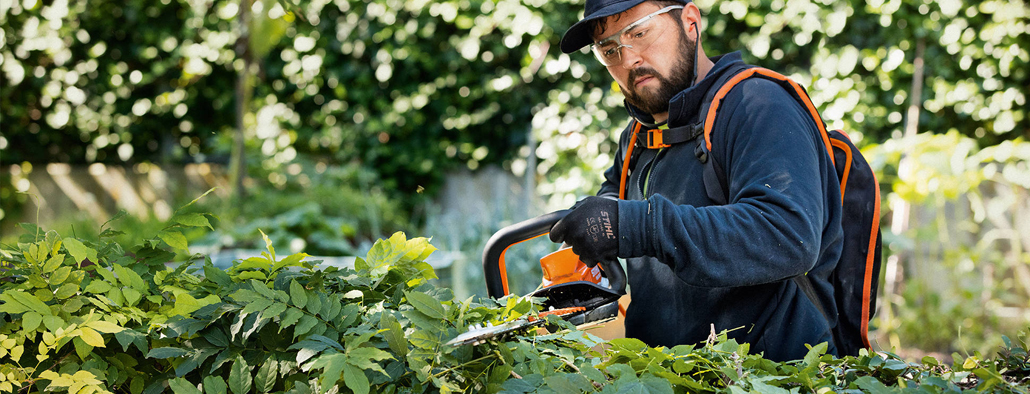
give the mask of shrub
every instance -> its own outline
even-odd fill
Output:
[[[103,228],[98,239],[62,238],[59,234],[29,225],[19,244],[3,250],[5,278],[0,284],[0,392],[145,393],[353,392],[358,393],[490,392],[756,392],[899,391],[954,392],[974,388],[981,392],[1024,392],[1030,371],[1024,336],[991,360],[976,354],[947,369],[931,358],[913,364],[886,353],[839,359],[825,353],[825,345],[814,346],[804,359],[780,364],[748,352],[749,347],[717,334],[701,345],[654,349],[633,338],[605,342],[549,315],[550,332],[525,331],[475,346],[450,347],[444,343],[471,325],[504,323],[538,311],[533,299],[512,296],[502,299],[455,300],[449,290],[433,286],[434,272],[424,259],[436,249],[425,238],[406,238],[401,232],[378,242],[351,268],[319,268],[302,253],[279,257],[267,236],[264,255],[236,262],[227,271],[216,268],[199,254],[178,265],[166,263],[176,255],[169,249],[187,249],[180,230],[191,227],[210,227],[206,214],[177,214],[168,228],[135,246],[125,247],[109,239],[118,232]]]

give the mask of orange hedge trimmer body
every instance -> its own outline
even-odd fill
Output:
[[[587,267],[570,248],[564,248],[541,258],[540,262],[544,274],[542,288],[533,292],[530,296],[543,298],[544,311],[533,317],[526,317],[497,326],[471,327],[469,331],[447,343],[451,345],[473,344],[517,330],[542,324],[544,319],[537,318],[553,313],[580,327],[600,323],[614,319],[619,311],[618,299],[625,293],[626,278],[624,270],[618,261],[603,262],[595,267]],[[505,254],[508,248],[519,243],[547,234],[552,226],[570,211],[565,210],[551,213],[508,226],[495,233],[487,243],[483,256],[484,273],[489,295],[495,299],[509,294],[506,271]]]

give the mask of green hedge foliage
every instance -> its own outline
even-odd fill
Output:
[[[527,331],[475,346],[450,347],[443,344],[472,325],[499,324],[538,313],[534,299],[512,296],[501,299],[454,299],[450,291],[433,285],[434,271],[424,260],[436,249],[424,238],[408,238],[400,232],[378,242],[352,267],[319,267],[303,253],[280,257],[265,236],[267,250],[259,257],[236,261],[230,269],[220,271],[198,254],[181,264],[168,264],[176,252],[189,249],[181,235],[183,229],[210,227],[208,214],[180,213],[156,236],[130,246],[109,241],[118,231],[105,227],[97,240],[66,237],[27,224],[20,243],[2,249],[4,279],[0,283],[0,392],[139,393],[392,393],[458,392],[553,393],[674,393],[691,392],[722,393],[875,392],[951,393],[972,392],[1025,393],[1030,372],[1025,335],[1007,344],[997,355],[958,357],[950,368],[931,358],[911,363],[888,353],[866,353],[858,357],[837,358],[825,354],[826,344],[813,346],[805,359],[777,364],[749,351],[749,347],[716,334],[700,345],[652,348],[633,338],[604,341],[551,316],[548,332]]]

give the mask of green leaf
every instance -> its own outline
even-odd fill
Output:
[[[444,319],[445,310],[443,304],[431,296],[427,294],[415,291],[405,291],[404,293],[411,305],[415,307],[415,309],[434,319]]]
[[[409,261],[423,261],[431,255],[437,248],[431,245],[428,238],[419,237],[408,240],[405,244],[406,252],[403,258]]]
[[[254,382],[256,391],[260,393],[266,393],[272,391],[276,382],[279,362],[274,358],[270,358],[257,370]]]
[[[391,314],[384,311],[381,315],[380,324],[380,328],[384,330],[381,334],[386,340],[391,350],[401,358],[406,357],[408,350],[408,344],[405,338],[403,329],[398,320]]]
[[[274,265],[267,258],[263,257],[250,257],[240,262],[235,264],[230,270],[230,272],[234,271],[238,272],[239,271],[254,269],[269,270]]]
[[[276,297],[274,293],[268,287],[265,283],[255,280],[250,280],[249,282],[251,286],[256,292],[269,299],[275,299]]]
[[[279,270],[285,267],[303,267],[302,260],[307,257],[310,257],[310,255],[303,253],[298,253],[289,256],[278,262],[274,264],[271,270],[274,272]]]
[[[441,339],[430,331],[428,330],[417,330],[408,336],[408,341],[417,348],[430,350],[435,349],[440,345]]]
[[[194,204],[201,199],[212,192],[218,188],[214,187],[209,189],[201,195],[194,199],[190,202],[184,205],[176,211],[181,210],[190,206]]]
[[[547,377],[544,380],[546,385],[557,393],[570,393],[593,392],[593,387],[589,380],[585,377],[579,374],[566,373]],[[671,386],[670,388],[670,394],[671,394]]]
[[[184,214],[176,214],[171,220],[186,227],[207,227],[213,230],[213,228],[205,215],[200,213],[188,213]]]
[[[186,355],[188,351],[184,349],[172,347],[162,347],[158,348],[154,348],[147,354],[146,358],[165,359],[179,357]]]
[[[122,292],[124,298],[128,306],[135,306],[142,297],[142,293],[138,290],[134,288],[124,288]]]
[[[43,273],[49,273],[53,272],[59,267],[60,267],[64,260],[65,255],[61,254],[54,254],[45,264],[42,269]]]
[[[187,293],[181,293],[176,295],[173,309],[167,312],[167,316],[176,316],[174,315],[188,316],[195,311],[203,306],[200,301],[199,301]]]
[[[641,352],[647,349],[648,347],[645,343],[638,339],[634,338],[615,338],[608,342],[615,348],[626,350],[633,352]]]
[[[273,305],[274,301],[270,299],[260,299],[256,301],[248,304],[247,304],[240,313],[243,314],[250,314],[255,312],[262,311],[268,308]]]
[[[767,377],[771,379],[754,379],[756,378],[748,379],[752,387],[752,391],[755,392],[773,394],[790,394],[790,391],[784,388],[779,387],[768,384],[761,380],[767,381],[775,379],[775,377]],[[669,393],[672,394],[671,387]]]
[[[204,268],[204,276],[219,286],[223,288],[227,288],[231,286],[233,282],[230,276],[224,271],[215,267],[207,264]]]
[[[824,342],[810,348],[809,351],[804,358],[803,364],[806,368],[815,366],[816,368],[820,363],[820,359],[823,354],[825,354],[828,348],[828,344]]]
[[[408,310],[401,313],[412,323],[412,324],[422,329],[432,331],[439,331],[443,329],[444,324],[441,319],[434,319],[417,310]]]
[[[82,242],[74,238],[66,238],[62,240],[64,248],[71,254],[75,261],[80,263],[87,259],[92,262],[97,262],[97,251],[84,245]]]
[[[49,307],[43,302],[33,295],[24,292],[12,290],[4,291],[4,297],[11,297],[8,299],[0,298],[5,301],[12,301],[22,305],[30,310],[34,311],[44,316],[49,316],[53,315]]]
[[[262,311],[262,318],[271,318],[276,317],[283,313],[289,307],[285,304],[280,302],[276,302],[266,309]]]
[[[874,394],[889,394],[893,392],[892,390],[877,379],[870,376],[863,376],[855,380],[855,384],[864,392]]]
[[[280,320],[279,331],[290,326],[294,325],[305,314],[302,310],[295,308],[291,307],[287,309],[287,310],[285,315],[281,321]]]
[[[73,267],[67,266],[62,266],[54,271],[50,276],[49,281],[49,285],[59,285],[63,283],[67,280],[71,273]]]
[[[31,332],[35,330],[39,327],[42,322],[42,315],[36,312],[26,312],[22,317],[22,329],[27,332]]]
[[[528,380],[521,379],[511,379],[504,382],[501,387],[508,393],[517,393],[521,394],[535,391],[538,388],[527,381]]]
[[[348,362],[363,370],[374,370],[389,376],[376,361],[380,361],[393,359],[393,356],[389,353],[382,350],[370,347],[360,347],[347,352]]]
[[[332,388],[340,378],[341,374],[346,363],[346,356],[340,353],[326,354],[321,356],[312,363],[312,370],[319,369],[323,369],[319,377],[321,381],[321,392],[326,392]]]
[[[220,350],[213,348],[201,348],[194,351],[188,356],[184,362],[178,364],[175,368],[175,375],[179,377],[183,377],[195,370],[208,358],[213,355],[217,354]]]
[[[268,276],[264,272],[260,271],[246,271],[238,274],[237,277],[242,280],[261,280],[263,281],[268,279]]]
[[[204,394],[227,394],[227,386],[223,378],[219,376],[209,375],[204,378],[203,382]]]
[[[355,366],[348,363],[344,365],[343,374],[345,384],[349,388],[356,394],[368,394],[370,387],[368,379],[362,370]]]
[[[114,334],[116,339],[122,346],[124,351],[126,351],[130,345],[135,344],[140,351],[141,352],[146,352],[148,348],[146,341],[146,335],[131,329],[125,329]]]
[[[101,334],[94,330],[90,328],[86,327],[81,327],[79,337],[87,344],[94,347],[105,347],[105,343],[103,338]]]
[[[130,387],[130,394],[140,394],[144,390],[145,386],[144,378],[140,377],[136,377],[131,380]]]
[[[308,298],[305,289],[296,280],[290,282],[290,297],[293,304],[299,308],[304,308],[307,303]]]
[[[228,383],[229,390],[234,394],[245,394],[251,391],[253,380],[250,374],[250,368],[242,356],[237,356],[237,357],[231,368]]]
[[[82,361],[86,361],[88,356],[93,352],[94,347],[86,343],[79,337],[73,337],[72,340],[76,353]]]
[[[179,231],[175,230],[164,230],[158,234],[158,238],[159,238],[172,248],[186,251],[188,254],[188,245],[186,237]]]
[[[312,314],[316,314],[321,311],[321,299],[314,295],[309,295],[307,298],[307,304],[305,309]]]
[[[300,320],[299,324],[295,327],[294,332],[294,339],[306,333],[312,329],[318,322],[317,318],[310,315],[304,315]]]
[[[14,315],[25,313],[31,311],[32,309],[25,305],[21,303],[16,301],[13,297],[6,293],[0,295],[0,301],[4,301],[0,305],[0,312],[2,312]],[[14,290],[9,290],[9,292],[14,292]]]
[[[44,325],[48,330],[53,331],[66,327],[66,322],[61,317],[52,315],[44,315],[42,320]]]
[[[239,302],[244,303],[250,303],[262,300],[268,299],[268,298],[252,290],[246,289],[239,289],[230,295],[230,297]]]
[[[275,262],[275,251],[272,242],[269,238],[263,231],[259,229],[259,233],[260,232],[265,243],[271,262]]]
[[[171,379],[168,382],[169,387],[174,394],[202,394],[202,392],[194,385],[185,379],[180,377]]]
[[[87,286],[83,291],[87,293],[98,294],[103,294],[109,291],[113,287],[110,283],[104,280],[100,280],[94,279]]]
[[[63,300],[75,295],[79,292],[79,285],[75,283],[66,283],[61,285],[55,293],[55,297],[59,299]]]
[[[101,275],[106,281],[113,285],[118,283],[117,279],[115,275],[111,269],[106,268],[98,266],[93,266],[93,267],[97,273]]]
[[[112,268],[114,272],[118,277],[119,282],[127,286],[140,291],[146,291],[150,288],[145,281],[134,271],[124,266],[117,264],[113,264]]]
[[[301,364],[328,348],[327,344],[321,342],[309,340],[303,340],[289,347],[290,350],[298,350],[296,357],[297,364]]]

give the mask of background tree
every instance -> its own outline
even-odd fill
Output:
[[[566,56],[556,49],[559,37],[582,14],[582,1],[449,0],[115,1],[103,0],[0,0],[0,160],[5,164],[88,163],[178,165],[201,162],[229,164],[235,133],[241,133],[251,196],[241,203],[242,218],[226,227],[251,228],[259,220],[301,226],[311,246],[316,232],[325,240],[322,250],[354,254],[354,242],[422,221],[421,209],[452,170],[496,165],[531,180],[548,209],[563,208],[597,189],[626,119],[621,96],[603,68],[586,51]],[[807,87],[828,125],[846,130],[875,162],[883,181],[887,251],[896,258],[893,273],[920,272],[902,253],[921,253],[919,242],[940,241],[946,226],[900,225],[911,216],[905,206],[940,208],[935,221],[943,224],[957,205],[974,214],[952,226],[974,241],[1001,224],[989,216],[991,202],[1026,195],[1024,138],[1030,132],[1026,96],[1030,13],[1025,1],[889,0],[851,1],[803,0],[697,0],[703,12],[706,51],[716,54],[742,50],[746,61],[785,73]],[[949,269],[974,260],[974,272],[983,284],[940,295],[937,305],[921,298],[918,286],[892,288],[888,305],[954,314],[953,321],[992,321],[964,311],[964,305],[1024,305],[1030,294],[1018,281],[986,280],[1025,271],[1028,239],[1003,246],[980,242],[938,254]],[[12,171],[0,174],[0,212],[16,212],[25,199]],[[915,342],[920,338],[884,320],[885,330]],[[959,342],[943,339],[928,346],[954,350]],[[1004,202],[998,210],[1017,212],[1018,203]],[[916,312],[905,319],[926,319]]]

